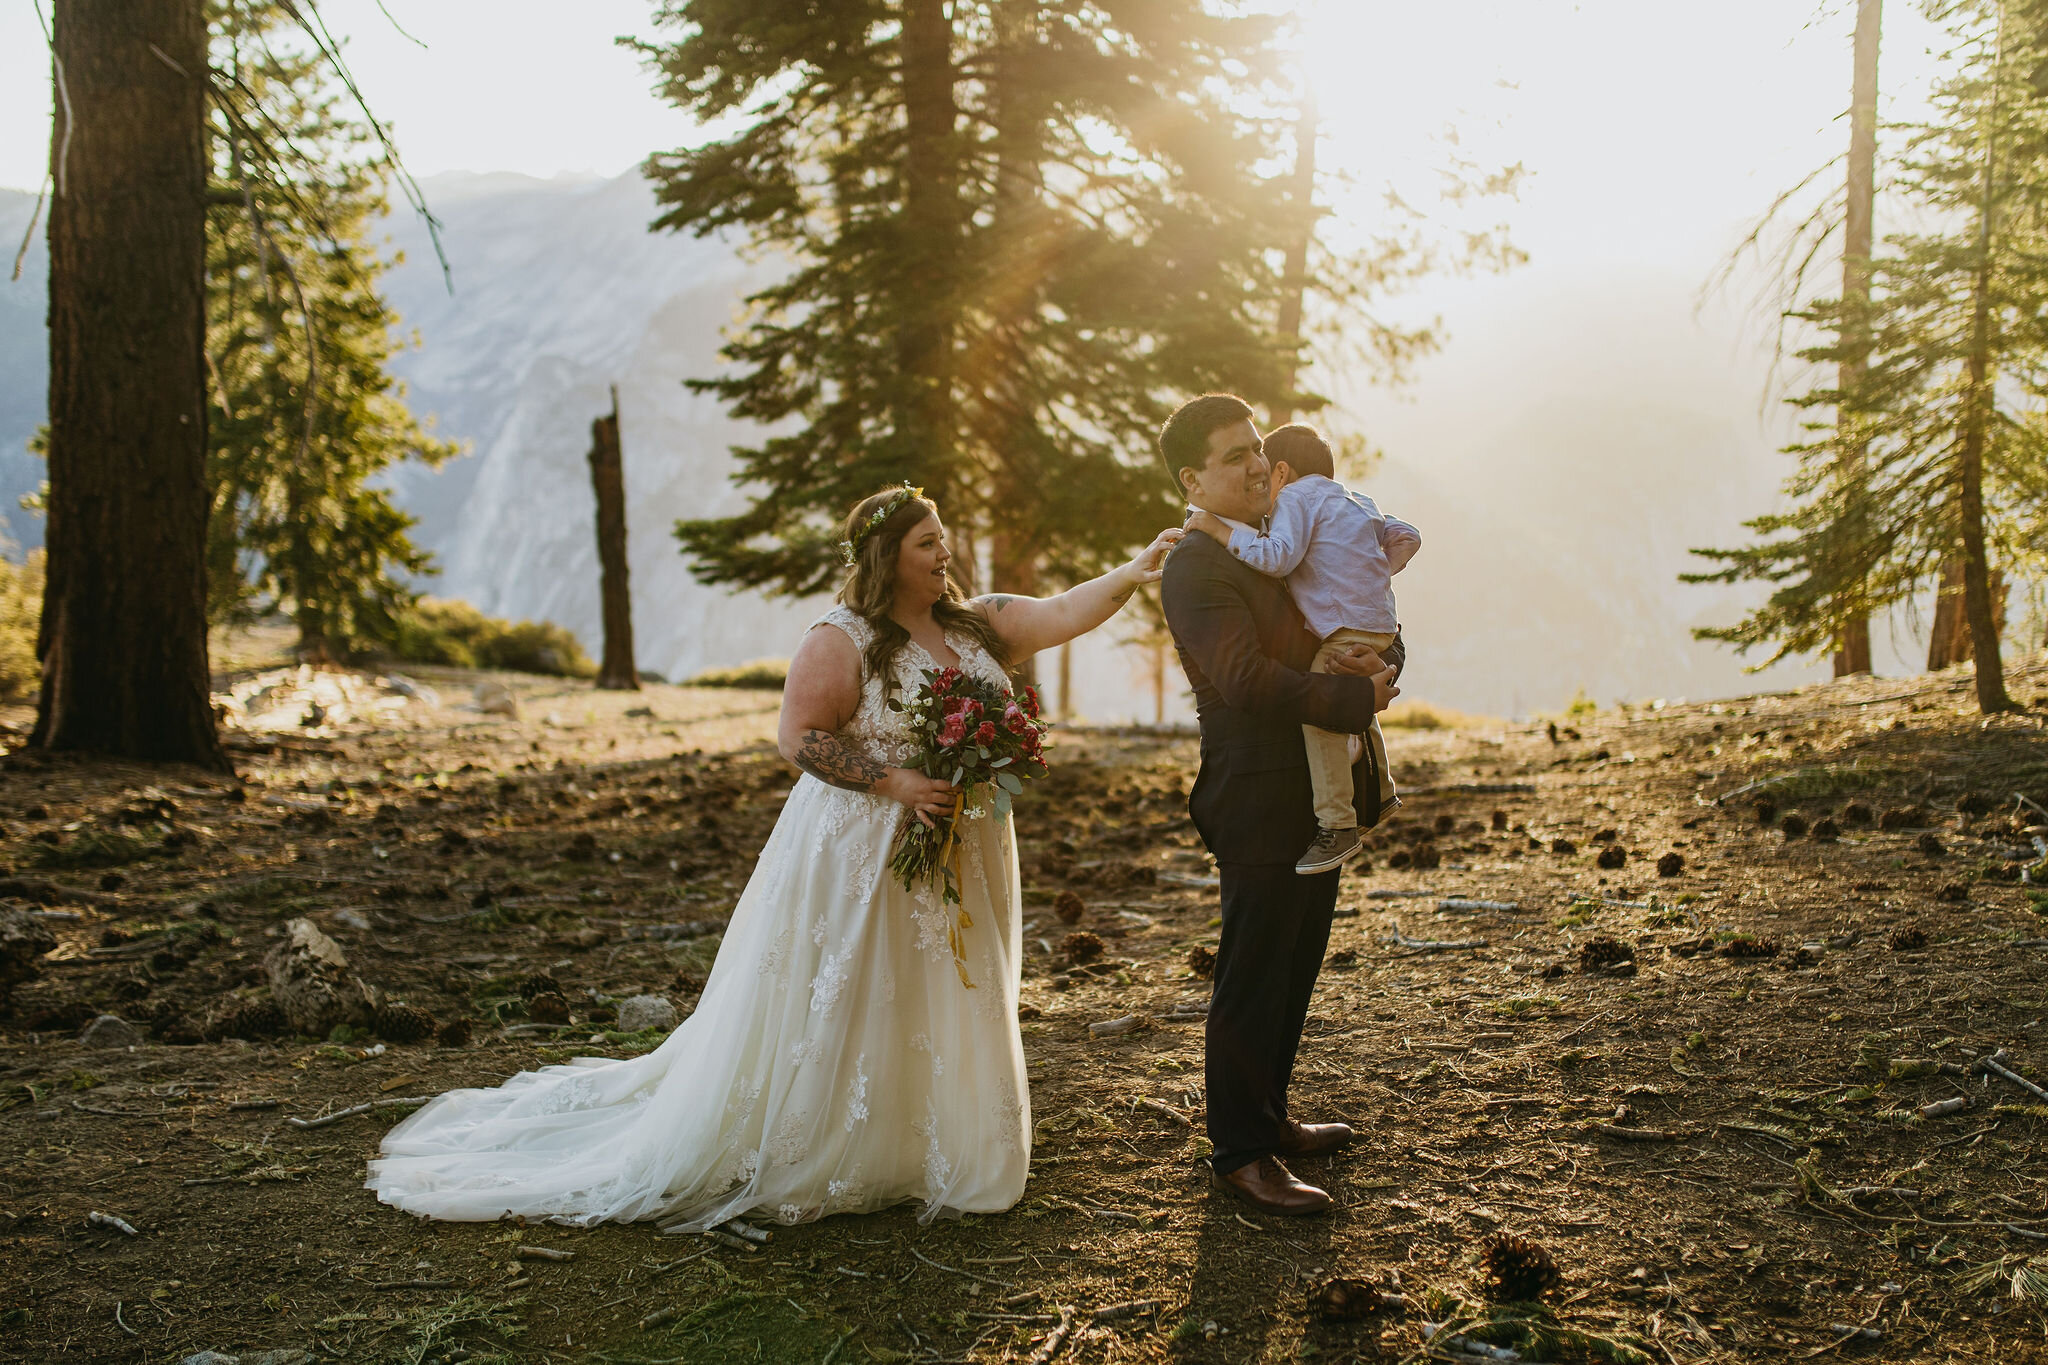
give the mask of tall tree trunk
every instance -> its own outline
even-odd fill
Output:
[[[1998,159],[1999,97],[1995,86],[1987,131],[1979,221],[1979,257],[1974,288],[1971,347],[1967,362],[1957,495],[1963,576],[1963,604],[1975,655],[1977,696],[1983,713],[2015,709],[2004,687],[1997,627],[1991,605],[1982,490],[1985,443],[1996,398],[1991,363],[1992,333],[1991,298]],[[1997,79],[2003,80],[2003,14],[2001,10],[1998,65],[1993,68]]]
[[[1302,344],[1309,255],[1316,227],[1314,196],[1319,110],[1312,90],[1307,90],[1297,118],[1295,138],[1296,160],[1288,192],[1293,233],[1286,243],[1277,330],[1280,341],[1294,349],[1297,357]],[[1283,425],[1293,420],[1299,359],[1289,362],[1285,388],[1287,405],[1272,410],[1274,425]]]
[[[1043,499],[1039,433],[1026,374],[1029,364],[1023,337],[1034,313],[1046,256],[1053,248],[1042,198],[1043,112],[1033,92],[1032,64],[1038,42],[1038,0],[1004,0],[996,6],[993,91],[996,161],[992,232],[999,269],[990,273],[985,338],[970,361],[965,376],[984,409],[990,478],[990,589],[996,593],[1035,597],[1041,592],[1038,515]],[[1019,661],[1013,675],[1035,686],[1039,677],[1036,658]]]
[[[228,769],[210,707],[205,608],[206,414],[204,397],[205,97],[207,31],[202,0],[56,0],[52,51],[65,90],[53,131],[57,194],[50,215],[47,584],[37,648],[44,670],[34,742],[44,747]]]
[[[1867,369],[1868,333],[1865,317],[1870,299],[1870,274],[1875,196],[1876,117],[1882,0],[1858,0],[1852,91],[1852,128],[1848,163],[1842,300],[1853,326],[1839,371],[1839,387],[1846,396],[1859,389]],[[1842,621],[1832,668],[1835,678],[1872,671],[1868,613],[1857,613]],[[1844,481],[1860,477],[1864,463],[1861,448],[1845,448],[1842,458]],[[1845,428],[1852,419],[1845,411],[1837,419]]]
[[[1975,650],[1965,606],[1965,568],[1961,557],[1950,557],[1943,562],[1929,644],[1928,670],[1935,671],[1975,658]],[[2003,636],[2007,592],[2002,570],[1992,569],[1989,575],[1993,619],[1999,638]]]
[[[954,328],[960,224],[955,152],[957,109],[954,93],[955,69],[951,57],[951,23],[944,0],[907,0],[903,7],[902,74],[904,107],[903,248],[895,304],[902,316],[897,345],[902,381],[908,388],[895,421],[904,457],[925,471],[925,485],[942,506],[954,490],[947,485],[954,449]]]
[[[592,444],[589,455],[596,505],[596,531],[601,572],[602,617],[604,638],[602,663],[595,686],[607,690],[638,690],[639,684],[634,655],[626,545],[627,533],[617,392],[611,387],[611,412],[594,420],[591,427]]]

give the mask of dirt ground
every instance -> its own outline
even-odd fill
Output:
[[[730,909],[794,776],[769,747],[777,696],[654,686],[632,695],[507,674],[517,718],[470,709],[472,675],[421,669],[409,698],[359,676],[244,678],[234,740],[238,778],[10,756],[0,761],[0,893],[39,910],[59,942],[0,1023],[0,1359],[145,1362],[276,1347],[341,1361],[878,1362],[1220,1362],[1421,1358],[1426,1324],[1536,1360],[2048,1362],[2048,1108],[2017,1083],[1971,1070],[1998,1047],[2017,1072],[2048,1079],[2048,924],[2022,879],[2048,799],[2045,713],[1979,720],[1964,676],[1856,681],[1719,704],[1630,707],[1544,726],[1393,734],[1407,804],[1346,881],[1293,1093],[1297,1116],[1358,1124],[1356,1149],[1299,1166],[1341,1205],[1319,1220],[1269,1220],[1211,1191],[1203,1171],[1200,958],[1216,937],[1214,880],[1183,810],[1196,748],[1185,735],[1060,733],[1054,774],[1019,804],[1030,946],[1022,1012],[1037,1123],[1031,1183],[1017,1210],[918,1227],[909,1208],[782,1228],[757,1252],[632,1226],[427,1225],[383,1207],[360,1188],[365,1160],[403,1105],[301,1130],[287,1120],[496,1080],[549,1059],[643,1051],[658,1039],[609,1029],[617,999],[656,990],[688,1010],[718,938],[648,938],[647,926],[715,922]],[[261,958],[295,916],[331,933],[366,980],[446,1022],[472,1019],[470,1043],[263,1036]],[[1562,1274],[1544,1302],[1489,1307],[1481,1250],[1495,1232],[1539,1243]],[[1310,1306],[1332,1276],[1399,1288],[1407,1307],[1348,1321]],[[76,1035],[101,1012],[137,1025],[133,1046],[91,1047]],[[2048,705],[2048,669],[2015,676],[2019,697]],[[566,1003],[573,1026],[536,1026],[544,994]],[[1094,962],[1070,962],[1075,931],[1101,940]],[[1086,1025],[1128,1015],[1139,1027],[1097,1039]]]

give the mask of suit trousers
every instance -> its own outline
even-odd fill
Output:
[[[1311,726],[1302,727],[1314,793],[1317,821],[1322,829],[1348,829],[1357,827],[1349,736]],[[1310,671],[1328,674],[1332,661],[1345,653],[1352,644],[1365,644],[1378,651],[1386,651],[1395,641],[1395,635],[1342,627],[1323,640]],[[1372,748],[1380,783],[1379,806],[1382,818],[1393,810],[1396,792],[1387,761],[1385,744],[1378,717],[1374,717],[1362,740]]]
[[[1207,1121],[1214,1169],[1225,1174],[1274,1151],[1281,1144],[1288,1120],[1287,1093],[1309,1004],[1328,941],[1339,882],[1338,870],[1304,878],[1289,865],[1246,865],[1220,864],[1222,927],[1206,1034]]]

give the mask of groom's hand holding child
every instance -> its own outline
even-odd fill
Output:
[[[1271,464],[1273,510],[1266,530],[1231,524],[1205,509],[1191,508],[1186,529],[1210,536],[1247,566],[1269,576],[1285,578],[1298,608],[1321,642],[1312,670],[1373,676],[1388,672],[1380,652],[1392,645],[1400,633],[1391,580],[1418,552],[1422,538],[1414,527],[1382,513],[1371,499],[1337,483],[1331,447],[1312,426],[1288,425],[1267,434],[1263,449]],[[1361,846],[1351,780],[1359,739],[1304,726],[1320,835],[1296,866],[1307,876],[1338,866]],[[1382,815],[1399,804],[1377,719],[1362,740],[1373,749]],[[1390,677],[1376,680],[1381,708],[1399,691]]]

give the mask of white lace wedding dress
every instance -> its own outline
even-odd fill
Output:
[[[990,815],[964,819],[963,908],[906,892],[887,867],[905,807],[881,797],[838,789],[805,774],[796,783],[734,912],[697,1008],[653,1053],[623,1061],[589,1057],[516,1075],[497,1088],[446,1091],[390,1130],[365,1182],[384,1203],[437,1220],[479,1221],[514,1215],[578,1224],[660,1218],[702,1228],[756,1210],[789,1222],[920,1199],[921,1216],[1007,1209],[1022,1195],[1029,1163],[1029,1097],[1016,1015],[1020,957],[1019,876],[1011,820]],[[900,766],[914,753],[898,716],[886,709],[884,680],[872,678],[841,740],[867,756]],[[898,652],[894,678],[908,696],[938,662],[913,642]],[[947,636],[966,671],[1000,683],[1003,670],[970,637]],[[840,607],[820,619],[865,648],[871,631],[859,615]],[[963,984],[946,932],[957,907],[968,910]]]

